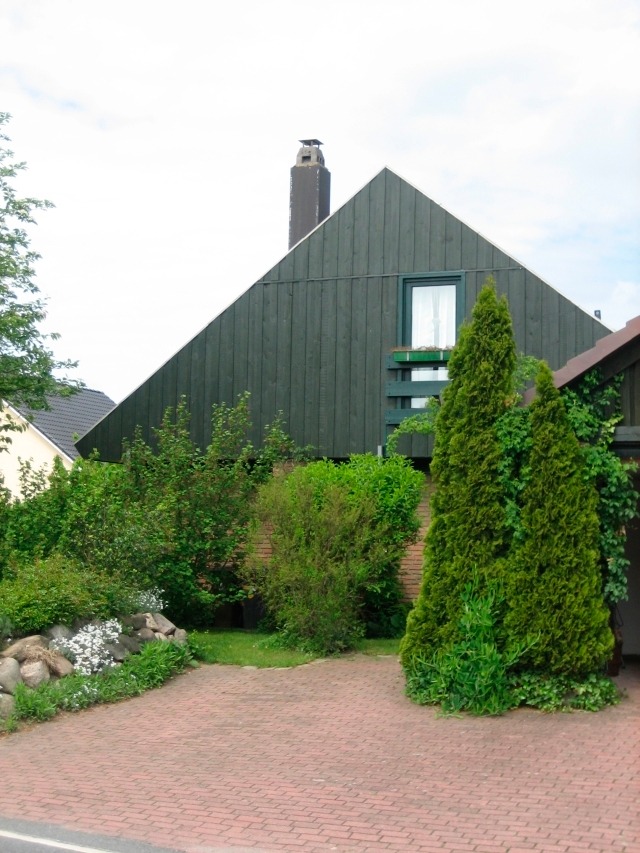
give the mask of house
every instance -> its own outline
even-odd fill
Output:
[[[3,415],[21,426],[22,431],[10,431],[11,444],[0,455],[0,473],[4,479],[4,484],[14,497],[20,497],[20,461],[29,461],[36,470],[45,466],[50,471],[54,457],[59,457],[68,469],[79,455],[74,443],[76,439],[114,408],[115,403],[102,392],[88,389],[83,389],[67,397],[52,396],[47,398],[49,410],[32,410],[25,407],[5,404]]]
[[[622,420],[615,430],[612,448],[620,457],[640,462],[640,315],[628,322],[624,328],[601,339],[591,348],[568,361],[565,365],[554,373],[554,384],[559,388],[576,386],[587,373],[597,368],[604,383],[621,372],[623,376],[621,391]],[[623,650],[625,655],[640,655],[640,519],[637,514],[635,519],[627,527],[626,555],[630,562],[628,573],[628,599],[619,603],[618,608],[623,634]],[[634,484],[636,491],[640,492],[640,469],[635,473]]]
[[[104,461],[120,461],[124,438],[132,438],[136,424],[150,443],[164,411],[184,396],[191,410],[191,438],[203,448],[210,442],[210,414],[213,403],[230,403],[249,390],[254,432],[250,440],[259,445],[262,428],[282,412],[287,431],[299,446],[311,445],[318,457],[341,459],[355,453],[382,453],[390,431],[429,395],[437,394],[446,383],[448,353],[463,319],[469,317],[478,293],[488,275],[495,277],[498,292],[508,296],[518,350],[546,360],[554,370],[594,345],[610,331],[517,261],[386,167],[347,202],[294,245],[280,261],[76,443],[81,454],[87,456],[95,447]],[[402,450],[423,465],[432,453],[428,437],[405,438]]]

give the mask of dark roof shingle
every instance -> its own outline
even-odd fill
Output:
[[[32,410],[25,407],[15,406],[13,407],[58,448],[72,460],[80,456],[74,444],[75,437],[83,435],[115,407],[115,402],[102,392],[89,389],[83,389],[67,397],[47,397],[50,410]]]

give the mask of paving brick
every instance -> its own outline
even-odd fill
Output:
[[[403,677],[396,659],[355,656],[288,670],[247,670],[231,667],[202,667],[136,699],[59,718],[0,739],[0,816],[53,824],[154,843],[170,836],[172,845],[184,853],[209,853],[213,849],[254,849],[260,853],[398,851],[432,853],[640,853],[640,667],[629,667],[620,679],[630,695],[622,704],[598,714],[546,715],[526,709],[493,719],[439,719],[434,709],[415,706],[405,698]]]

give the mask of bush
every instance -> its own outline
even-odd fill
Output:
[[[133,591],[116,577],[86,569],[74,561],[59,554],[52,554],[49,558],[14,568],[0,583],[0,615],[12,625],[13,630],[19,634],[27,634],[37,632],[58,623],[71,624],[76,620],[96,618],[106,618],[126,612],[126,603],[133,597]]]
[[[613,636],[609,626],[609,613],[603,599],[599,560],[599,528],[597,510],[597,492],[585,475],[584,457],[569,422],[561,396],[555,387],[550,369],[544,363],[540,368],[536,384],[537,396],[531,406],[531,450],[529,460],[530,475],[522,494],[521,520],[523,537],[515,546],[505,587],[508,606],[504,621],[509,644],[517,647],[528,633],[534,633],[538,640],[525,654],[522,660],[523,668],[558,674],[583,674],[595,671],[602,667],[613,648]]]
[[[313,463],[276,478],[262,487],[257,499],[257,514],[261,529],[269,532],[271,555],[267,566],[255,554],[242,570],[246,581],[260,593],[278,628],[288,640],[315,652],[332,653],[351,647],[364,633],[368,623],[376,633],[396,633],[402,629],[403,608],[398,573],[400,560],[408,541],[415,537],[419,524],[415,511],[420,498],[423,479],[402,457],[381,460],[371,456],[360,456],[341,466],[328,461]]]

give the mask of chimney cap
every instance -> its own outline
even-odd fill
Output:
[[[320,140],[316,139],[300,139],[299,141],[302,145],[307,146],[313,146],[311,145],[319,146],[323,144]]]

